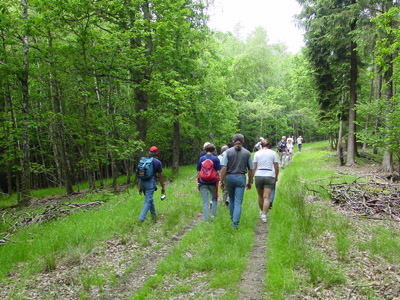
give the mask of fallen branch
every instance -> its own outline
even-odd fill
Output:
[[[348,207],[358,212],[358,215],[367,216],[378,214],[383,214],[387,215],[394,220],[399,221],[400,219],[400,193],[396,185],[388,183],[383,183],[374,181],[368,182],[356,182],[362,177],[359,177],[350,183],[331,183],[323,187],[328,193],[333,201],[343,207]]]

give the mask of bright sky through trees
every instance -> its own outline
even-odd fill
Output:
[[[282,42],[288,46],[288,50],[293,54],[298,52],[304,44],[303,39],[303,32],[296,24],[294,16],[300,12],[300,7],[296,0],[214,0],[214,4],[210,9],[210,28],[225,32],[235,32],[235,26],[239,23],[241,27],[241,38],[244,38],[258,26],[262,26],[267,32],[270,44],[280,42]]]

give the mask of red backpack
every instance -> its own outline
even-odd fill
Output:
[[[206,159],[201,163],[200,178],[203,182],[208,182],[210,183],[215,181],[217,177],[217,173],[214,167],[214,164],[212,160],[210,159]]]

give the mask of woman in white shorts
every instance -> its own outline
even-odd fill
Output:
[[[261,141],[262,149],[255,153],[253,161],[255,173],[255,183],[258,195],[258,202],[260,209],[260,215],[263,222],[267,222],[267,215],[270,205],[270,196],[273,188],[278,180],[279,169],[277,157],[276,152],[270,149],[270,142],[265,139]]]

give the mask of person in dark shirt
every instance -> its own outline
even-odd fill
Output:
[[[279,156],[279,164],[282,169],[284,169],[286,161],[286,158],[288,154],[287,144],[286,140],[286,136],[282,136],[282,138],[280,142],[278,144],[277,148]]]
[[[162,163],[154,157],[158,154],[158,149],[155,145],[149,148],[149,157],[153,157],[152,163],[153,165],[153,169],[154,175],[151,179],[147,180],[139,180],[139,194],[144,193],[145,198],[143,207],[139,216],[139,221],[143,222],[149,210],[154,221],[156,218],[156,213],[153,196],[154,193],[157,188],[156,185],[156,176],[159,181],[162,188],[161,191],[162,194],[165,194],[165,186],[163,181],[162,172]]]

